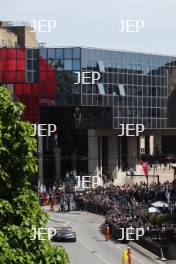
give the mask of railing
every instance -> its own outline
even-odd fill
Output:
[[[143,238],[137,241],[135,241],[135,243],[141,246],[146,249],[150,252],[157,256],[160,259],[164,261],[167,260],[166,257],[168,253],[168,245],[162,245],[162,246],[150,240]]]

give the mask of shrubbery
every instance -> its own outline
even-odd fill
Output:
[[[49,240],[30,240],[33,236],[33,227],[45,227],[48,217],[40,208],[37,196],[30,188],[29,177],[33,174],[37,172],[37,160],[36,156],[37,148],[36,140],[30,136],[32,133],[32,125],[28,122],[21,121],[21,116],[24,110],[23,104],[11,102],[10,95],[6,88],[0,87],[0,264],[64,264],[69,263],[68,256],[64,249],[61,247],[53,247]]]

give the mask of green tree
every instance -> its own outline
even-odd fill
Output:
[[[41,210],[37,196],[30,188],[29,178],[32,174],[37,172],[37,160],[36,156],[37,148],[37,144],[35,138],[31,137],[33,126],[28,122],[20,120],[24,110],[24,106],[19,103],[11,102],[10,94],[6,88],[0,87],[0,264],[64,264],[69,263],[68,256],[64,249],[61,247],[53,247],[49,240],[30,240],[33,236],[33,227],[45,227],[46,223],[48,219],[48,215]]]

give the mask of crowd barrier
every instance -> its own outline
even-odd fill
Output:
[[[136,243],[144,248],[155,255],[160,259],[165,261],[168,256],[168,245],[166,244],[167,245],[162,245],[162,246],[157,243],[156,243],[151,240],[147,239],[144,237],[139,240],[134,242]]]

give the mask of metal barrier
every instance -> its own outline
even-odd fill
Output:
[[[159,258],[159,259],[164,261],[167,260],[166,257],[168,253],[168,245],[162,246],[161,246],[158,244],[150,240],[143,238],[139,239],[141,240],[135,241],[135,243],[141,246],[151,252]]]

